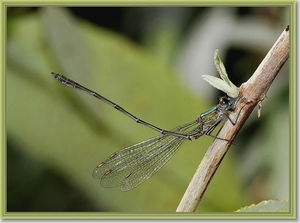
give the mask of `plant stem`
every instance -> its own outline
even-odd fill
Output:
[[[255,107],[263,101],[273,81],[286,61],[289,57],[289,27],[288,25],[275,43],[259,66],[249,80],[241,85],[239,89],[240,99],[237,103],[235,110],[231,115],[231,119],[235,121],[238,117],[237,123],[233,125],[228,121],[225,122],[223,127],[218,134],[218,138],[227,139],[230,141],[215,139],[207,151],[196,171],[176,211],[177,212],[194,212],[203,196],[207,188],[207,187],[225,155],[230,147],[231,143],[235,138],[237,134],[248,118]]]

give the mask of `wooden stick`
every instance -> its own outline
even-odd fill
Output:
[[[207,187],[225,155],[237,134],[248,118],[255,107],[263,101],[273,81],[286,61],[289,57],[289,26],[287,26],[254,73],[249,80],[241,85],[239,89],[240,97],[241,97],[236,106],[236,108],[232,115],[230,116],[232,120],[238,119],[237,123],[233,125],[227,120],[218,135],[218,138],[227,139],[232,142],[224,141],[226,140],[215,139],[207,151],[196,171],[176,211],[177,212],[194,212],[203,196]]]

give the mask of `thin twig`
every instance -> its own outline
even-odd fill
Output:
[[[248,81],[242,84],[239,89],[240,97],[235,110],[231,116],[232,121],[238,119],[237,123],[233,125],[227,120],[218,135],[218,138],[228,139],[230,141],[215,139],[214,141],[207,151],[195,173],[178,207],[176,212],[194,212],[203,196],[208,185],[229,148],[232,142],[243,125],[248,118],[255,107],[264,100],[268,90],[281,68],[287,60],[289,56],[289,27],[288,25],[270,50],[255,72]]]

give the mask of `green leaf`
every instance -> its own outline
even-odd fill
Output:
[[[253,204],[247,207],[242,208],[236,211],[237,212],[289,212],[289,205],[288,201],[273,200],[269,200],[267,201],[263,201],[256,205]]]
[[[228,77],[225,67],[223,63],[218,54],[218,50],[215,50],[214,57],[215,64],[220,76],[222,79],[222,80],[213,76],[209,75],[202,75],[203,79],[207,81],[209,83],[214,87],[226,93],[229,97],[234,98],[235,98],[239,96],[239,92],[237,87],[232,83]]]
[[[209,83],[214,87],[224,92],[229,96],[232,98],[236,98],[238,95],[236,91],[232,88],[224,81],[219,78],[209,75],[202,75],[202,78]]]

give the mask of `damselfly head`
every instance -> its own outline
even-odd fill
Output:
[[[230,97],[226,96],[222,96],[221,98],[220,96],[219,105],[221,105],[225,110],[229,110],[233,109],[234,105],[234,102]]]

